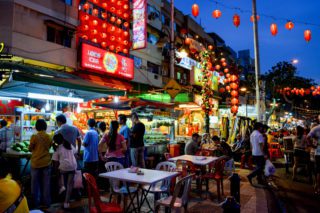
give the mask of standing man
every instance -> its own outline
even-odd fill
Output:
[[[262,134],[263,130],[263,124],[258,122],[254,124],[254,130],[250,136],[250,142],[252,153],[253,161],[255,162],[256,166],[255,170],[248,175],[247,177],[250,183],[251,185],[252,183],[252,178],[256,177],[257,175],[258,182],[259,184],[263,184],[263,172],[265,164],[264,145],[264,138]]]
[[[125,115],[123,114],[118,115],[119,123],[121,126],[119,133],[120,134],[123,136],[127,143],[127,147],[129,147],[130,143],[130,130],[126,123],[127,121],[127,119]],[[130,151],[131,150],[127,149],[125,155],[125,167],[129,167],[130,165]]]
[[[95,128],[96,124],[96,123],[94,119],[89,119],[87,123],[89,128],[87,132],[84,137],[83,143],[82,144],[84,147],[84,153],[83,157],[84,165],[84,171],[89,173],[96,177],[98,176],[98,162],[99,164],[98,151],[99,137],[98,133]]]
[[[65,116],[66,115],[61,114],[56,117],[56,122],[59,128],[55,133],[55,134],[59,134],[60,133],[66,141],[67,141],[77,149],[78,156],[80,154],[81,146],[81,136],[79,130],[74,126],[67,124],[67,120]]]
[[[144,124],[140,122],[139,118],[137,113],[133,112],[131,116],[132,122],[133,124],[131,138],[129,146],[130,148],[130,154],[132,165],[136,167],[145,168],[144,151],[144,142],[145,126]]]
[[[8,125],[8,124],[6,120],[0,120],[0,155],[2,151],[3,152],[6,152],[7,147],[11,147],[10,146],[13,142],[13,137],[12,130],[6,126]]]

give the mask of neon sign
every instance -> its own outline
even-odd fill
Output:
[[[133,45],[132,47],[134,50],[146,48],[147,44],[147,32],[146,28],[147,20],[147,7],[146,0],[133,0]]]

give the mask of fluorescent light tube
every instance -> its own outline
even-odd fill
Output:
[[[0,100],[5,100],[9,101],[12,100],[16,100],[21,101],[21,98],[8,97],[0,96]]]
[[[44,94],[32,93],[28,93],[28,98],[40,99],[47,100],[52,100],[57,101],[66,102],[81,103],[85,101],[81,98],[77,98],[71,97],[60,96]]]

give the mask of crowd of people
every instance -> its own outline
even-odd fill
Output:
[[[59,194],[65,193],[65,197],[63,207],[67,209],[70,207],[70,201],[73,189],[76,172],[78,170],[89,173],[97,178],[99,173],[104,171],[104,164],[109,161],[119,162],[125,167],[133,166],[143,168],[145,167],[144,156],[144,142],[145,126],[140,121],[137,113],[132,113],[131,119],[133,124],[131,130],[126,124],[127,119],[125,115],[118,115],[119,120],[111,121],[109,131],[107,131],[107,126],[105,122],[98,123],[93,119],[89,119],[87,122],[88,129],[83,138],[79,130],[74,126],[67,124],[67,118],[62,113],[56,117],[56,121],[58,128],[52,136],[46,132],[47,128],[47,124],[45,120],[41,119],[37,120],[35,126],[37,132],[31,136],[29,149],[32,153],[30,161],[31,163],[31,186],[32,208],[38,208],[45,209],[50,207],[51,201],[51,173],[57,174],[58,178]],[[11,178],[6,171],[1,168],[0,186],[2,182],[11,183]],[[1,120],[1,125],[5,127],[5,122]],[[50,153],[51,146],[55,152]],[[7,137],[1,131],[2,137]],[[20,202],[24,202],[25,198],[23,197]],[[1,158],[2,162],[5,159]],[[29,207],[23,207],[24,209]]]

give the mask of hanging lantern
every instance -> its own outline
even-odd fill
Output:
[[[98,25],[98,21],[97,20],[93,20],[92,23],[95,27],[96,26]]]
[[[101,38],[106,38],[108,36],[106,35],[108,34],[104,33],[99,34],[101,35]]]
[[[237,97],[238,95],[238,91],[234,90],[231,91],[231,96],[233,97]]]
[[[123,49],[123,53],[128,54],[128,49]]]
[[[214,49],[213,48],[213,45],[209,45],[208,48],[210,50]]]
[[[226,76],[226,78],[229,78],[230,77],[230,73],[227,73]]]
[[[215,68],[216,70],[220,70],[221,66],[220,65],[216,65]]]
[[[224,93],[225,92],[225,88],[221,87],[219,90],[219,93]]]
[[[101,42],[101,46],[105,48],[107,47],[107,43],[105,42]]]
[[[230,87],[235,90],[238,88],[238,84],[233,82],[233,83],[230,84]]]
[[[88,40],[88,36],[86,35],[82,35],[81,38],[87,40]]]
[[[85,3],[83,6],[83,9],[88,10],[90,7],[89,3]]]
[[[128,22],[124,22],[124,27],[127,27],[125,28],[129,27],[129,23]]]
[[[111,36],[110,39],[112,41],[116,40],[115,39],[115,36]]]
[[[103,23],[102,26],[102,28],[106,29],[107,27],[107,23]]]
[[[123,34],[124,37],[128,37],[129,36],[129,32],[128,31],[124,31]]]
[[[95,35],[99,32],[95,29],[94,29],[90,31],[92,32],[91,33],[94,35]]]
[[[213,63],[209,62],[207,64],[207,68],[209,71],[212,67],[212,64]]]
[[[227,69],[226,67],[224,70],[225,73],[228,73],[229,71],[228,67]]]
[[[115,47],[113,46],[115,45],[110,45],[109,48],[109,50],[113,51]]]
[[[309,30],[305,30],[304,33],[304,37],[307,42],[309,42],[311,39],[311,31]]]
[[[105,19],[107,18],[107,13],[103,12],[101,15],[102,18]]]
[[[98,43],[98,42],[97,38],[93,38],[92,41],[94,43]]]
[[[225,58],[221,58],[220,62],[221,60],[221,63],[226,62],[226,59]]]
[[[233,105],[237,105],[239,102],[240,101],[236,98],[232,98],[231,101],[232,106]]]
[[[90,15],[84,14],[86,15],[82,15],[81,18],[82,21],[88,21],[90,17],[88,16]]]
[[[106,9],[108,5],[106,2],[103,2],[102,4],[102,8]]]
[[[226,77],[223,81],[226,85],[229,81]]]
[[[315,86],[311,86],[310,88],[311,90],[315,90]]]
[[[116,23],[119,25],[121,25],[122,21],[121,19],[117,19]]]
[[[235,114],[238,112],[238,106],[235,105],[231,107],[231,112]]]
[[[289,21],[288,21],[285,26],[285,27],[287,30],[291,30],[295,27],[294,26],[293,22]]]
[[[195,18],[196,17],[199,15],[199,6],[197,4],[193,4],[192,7],[192,14]]]
[[[219,72],[219,73],[220,76],[224,76],[224,73],[223,72]]]
[[[129,5],[127,4],[126,3],[123,7],[124,10],[128,10],[129,9]]]
[[[240,23],[240,16],[237,14],[236,13],[233,17],[233,22],[234,26],[239,27]]]
[[[212,12],[212,16],[217,19],[221,17],[222,14],[220,10],[217,9]]]
[[[129,14],[128,13],[124,13],[123,16],[125,19],[129,18]]]
[[[93,9],[92,12],[93,15],[97,16],[99,12],[99,10],[97,9]]]
[[[306,95],[309,95],[311,93],[310,89],[306,89],[305,92]]]
[[[82,28],[83,31],[85,31],[89,30],[89,26],[87,25],[83,25]]]
[[[270,30],[272,35],[275,36],[277,35],[278,31],[277,25],[273,23],[272,25],[271,23]]]
[[[185,40],[185,44],[187,45],[190,45],[191,43],[191,39],[187,37]]]
[[[254,22],[254,16],[253,14],[250,18],[250,21],[253,22]],[[258,15],[256,15],[256,20],[259,21],[260,20],[260,16]]]
[[[226,64],[228,63],[224,62],[223,61],[222,66],[226,67],[228,65]]]
[[[235,75],[231,75],[230,78],[231,81],[233,82],[237,81],[238,77]]]
[[[110,19],[110,22],[114,23],[116,20],[116,19],[113,15]]]
[[[226,86],[226,90],[229,91],[230,91],[231,87],[230,89],[230,86]]]

